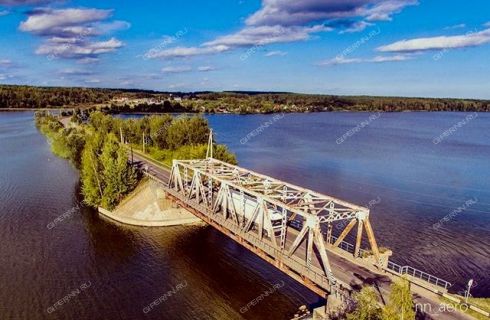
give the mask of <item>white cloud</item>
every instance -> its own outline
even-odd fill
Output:
[[[118,21],[116,21],[111,22],[107,23],[100,23],[95,25],[96,29],[98,29],[98,33],[101,34],[105,34],[121,30],[125,30],[129,29],[131,26],[130,22],[116,20]]]
[[[409,55],[395,55],[391,56],[377,56],[367,61],[370,62],[391,62],[404,61],[413,59],[413,56]]]
[[[97,61],[99,55],[112,52],[120,48],[125,44],[113,37],[108,40],[102,40],[96,41],[95,39],[102,35],[129,28],[130,24],[124,21],[103,22],[112,15],[113,10],[87,9],[76,9],[72,8],[64,9],[36,9],[28,13],[28,18],[19,24],[19,29],[24,32],[32,33],[46,39],[36,50],[36,54],[46,55],[50,58],[55,58],[78,59],[80,63],[92,63]]]
[[[418,0],[389,0],[387,1],[382,1],[375,4],[371,7],[360,9],[361,15],[366,16],[366,20],[371,21],[392,21],[392,14],[398,13],[406,7],[409,6],[413,6],[418,4]]]
[[[411,55],[393,55],[391,56],[377,56],[370,58],[347,58],[343,56],[337,56],[332,59],[323,61],[318,64],[324,66],[340,65],[344,64],[365,63],[375,63],[394,62],[410,60],[414,57]]]
[[[399,41],[386,45],[377,48],[378,51],[385,52],[411,52],[435,50],[449,49],[471,47],[490,43],[490,29],[485,29],[483,31],[452,36],[443,36],[420,38]]]
[[[67,76],[83,76],[92,75],[93,73],[92,71],[86,70],[76,69],[68,68],[60,71],[59,74]]]
[[[181,73],[188,72],[192,71],[192,68],[189,66],[171,66],[169,67],[165,67],[160,70],[164,73]]]
[[[241,47],[261,46],[269,44],[302,41],[310,39],[312,34],[334,30],[333,26],[338,25],[347,28],[346,32],[353,32],[360,31],[372,24],[364,20],[374,21],[379,20],[390,20],[393,14],[399,12],[407,6],[418,4],[417,0],[385,0],[381,2],[377,0],[304,0],[299,1],[285,0],[262,0],[262,7],[246,19],[246,26],[234,33],[222,36],[194,47],[186,47],[164,48],[157,50],[151,50],[145,54],[145,58],[180,58],[213,54],[229,51]]]
[[[259,45],[265,45],[275,43],[282,43],[306,40],[310,38],[310,34],[312,33],[331,30],[331,28],[320,25],[309,27],[285,27],[278,25],[273,26],[247,27],[236,33],[220,37],[212,41],[204,43],[204,46],[227,46],[231,48],[237,47]]]
[[[32,13],[26,21],[21,22],[19,29],[25,32],[29,32],[37,34],[50,35],[57,35],[60,33],[71,32],[71,27],[78,27],[75,33],[78,34],[84,29],[78,26],[82,24],[104,20],[112,14],[112,10],[86,9],[62,9],[58,10],[42,9]]]
[[[150,59],[161,58],[179,58],[211,54],[223,52],[229,50],[229,47],[225,46],[216,46],[214,47],[176,47],[168,49],[160,50],[155,50],[147,52],[146,57]]]
[[[348,28],[344,30],[343,30],[339,33],[347,33],[358,32],[363,30],[369,26],[372,26],[373,24],[368,22],[362,21],[360,21],[353,24]]]
[[[100,60],[98,58],[84,57],[86,58],[82,58],[78,60],[77,61],[78,64],[91,64],[96,63]]]
[[[44,55],[48,55],[56,57],[69,58],[83,59],[89,57],[95,60],[98,55],[115,51],[116,49],[121,48],[124,44],[120,41],[114,38],[112,38],[106,41],[92,42],[87,42],[83,41],[79,42],[73,42],[61,43],[53,39],[49,40],[43,44],[36,50],[36,54]]]
[[[153,50],[146,53],[146,58],[178,58],[221,53],[240,47],[255,46],[259,46],[276,43],[281,43],[306,40],[310,38],[311,33],[331,30],[331,28],[319,25],[310,27],[289,27],[273,26],[247,27],[234,34],[226,35],[205,43],[198,47],[178,47],[161,50]]]
[[[448,30],[457,29],[465,28],[467,26],[464,24],[458,24],[456,25],[448,26],[444,28],[444,30]]]
[[[0,0],[0,5],[7,6],[18,6],[37,5],[45,4],[52,1],[50,0]]]
[[[217,70],[212,66],[199,66],[197,70],[201,72],[207,72]]]
[[[266,57],[279,56],[283,56],[287,55],[287,52],[281,51],[270,51],[265,54]]]
[[[319,65],[324,66],[337,65],[344,64],[359,63],[363,61],[362,59],[358,58],[346,58],[343,56],[336,56],[336,57],[331,59],[320,62]]]
[[[98,79],[88,79],[84,81],[85,83],[94,84],[102,82]]]
[[[10,74],[0,74],[0,81],[11,79],[16,77],[15,76]]]
[[[328,20],[332,22],[336,20],[362,18],[372,21],[379,20],[391,20],[391,15],[400,11],[407,6],[417,4],[416,0],[386,0],[382,1],[376,0],[304,0],[300,1],[282,0],[263,0],[261,9],[250,16],[246,21],[247,25],[281,25],[285,26],[300,25],[304,25],[319,21]]]
[[[8,59],[0,59],[0,67],[10,67],[12,65],[12,61]]]

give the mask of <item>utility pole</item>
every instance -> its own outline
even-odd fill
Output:
[[[209,137],[208,142],[207,150],[206,154],[206,158],[213,158],[213,129],[210,129]]]
[[[130,144],[131,156],[131,165],[135,164],[134,163],[133,152],[132,144]]]
[[[465,293],[465,302],[467,305],[468,301],[468,298],[471,296],[470,291],[471,288],[473,284],[473,279],[470,279],[468,283],[468,288],[466,292]]]
[[[143,153],[147,153],[144,151],[146,150],[145,145],[145,133],[143,130]]]
[[[120,134],[121,145],[122,144],[124,144],[123,134],[122,131],[122,127],[119,128]]]

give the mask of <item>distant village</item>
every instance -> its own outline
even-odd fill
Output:
[[[108,102],[112,105],[120,106],[124,105],[132,107],[139,105],[145,104],[150,105],[158,105],[162,104],[166,101],[179,102],[183,101],[182,97],[178,96],[174,96],[171,94],[168,96],[161,96],[145,98],[137,98],[122,96],[124,97],[115,97]]]

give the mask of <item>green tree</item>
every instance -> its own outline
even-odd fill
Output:
[[[167,130],[170,125],[172,121],[172,116],[168,115],[164,115],[162,116],[153,116],[149,117],[149,125],[150,137],[152,141],[154,146],[163,149],[168,148],[166,138]]]
[[[168,148],[175,150],[182,146],[187,145],[192,145],[205,144],[207,141],[209,133],[209,127],[207,122],[204,118],[197,116],[192,117],[181,117],[174,119],[170,125],[167,130],[167,137],[166,137]]]
[[[237,164],[237,160],[235,154],[230,152],[228,149],[226,145],[219,144],[214,146],[213,155],[214,158],[228,163],[236,165]]]
[[[410,284],[408,280],[401,278],[392,283],[390,295],[388,303],[383,310],[382,320],[415,320],[415,314],[414,305],[410,288]]]
[[[381,319],[382,311],[378,304],[377,296],[375,290],[371,287],[367,286],[362,288],[360,292],[356,292],[354,295],[354,301],[356,308],[352,313],[347,314],[347,320],[377,320]]]
[[[83,130],[79,129],[68,129],[66,136],[66,145],[69,152],[69,158],[70,160],[76,168],[81,168],[81,163],[82,155],[85,144],[85,136]]]
[[[89,118],[89,122],[98,132],[107,133],[108,133],[114,130],[114,124],[113,117],[109,115],[105,115],[105,114],[99,111],[96,111],[91,113]]]
[[[85,147],[82,153],[81,168],[82,192],[85,203],[91,206],[96,207],[100,205],[103,195],[103,191],[105,187],[102,173],[103,171],[103,167],[100,160],[100,156],[103,145],[103,140],[100,133],[92,133],[87,136]]]
[[[133,189],[136,183],[136,173],[133,167],[129,165],[127,153],[119,144],[115,135],[111,133],[106,138],[100,159],[103,167],[103,178],[105,187],[102,193],[101,205],[105,208],[111,210],[117,205],[124,195]]]

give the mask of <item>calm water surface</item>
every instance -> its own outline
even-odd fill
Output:
[[[208,117],[220,143],[225,143],[235,151],[242,166],[355,203],[371,207],[371,220],[379,244],[394,250],[393,262],[408,264],[443,278],[455,284],[452,289],[457,292],[472,278],[478,283],[472,292],[476,295],[490,296],[490,114],[478,113],[390,113],[380,114],[358,113],[314,113],[310,114],[287,114],[280,118],[269,115],[240,116],[236,115],[213,115]],[[466,118],[466,122],[438,143],[432,142],[440,135]],[[358,125],[360,130],[342,141],[341,137]],[[447,216],[447,220],[434,228],[435,224]]]
[[[270,319],[286,319],[303,303],[318,303],[318,297],[210,227],[128,228],[104,220],[91,210],[83,207],[74,211],[79,202],[78,173],[67,162],[52,155],[45,140],[35,129],[31,113],[0,113],[0,319]],[[455,291],[471,277],[478,283],[473,292],[480,295],[489,295],[490,248],[490,115],[480,114],[436,146],[432,140],[467,115],[459,113],[420,113],[384,114],[341,144],[335,140],[368,118],[369,114],[323,113],[319,114],[289,114],[275,121],[271,115],[261,116],[214,115],[208,117],[217,134],[219,142],[228,144],[237,155],[242,166],[360,204],[376,203],[371,208],[373,225],[379,243],[394,250],[394,261],[419,267],[455,283]],[[241,314],[240,308],[276,284],[283,287],[250,310]],[[166,300],[146,314],[142,309],[165,294]],[[245,141],[246,134],[269,124],[261,133]],[[434,230],[433,225],[449,214],[450,219]],[[477,202],[463,208],[467,200]],[[61,215],[63,221],[53,223]]]
[[[79,204],[78,172],[67,162],[52,155],[44,138],[35,129],[31,113],[0,113],[0,319],[232,319],[284,319],[293,314],[301,304],[318,302],[318,297],[210,227],[134,228],[118,225],[102,219],[91,209],[72,210]],[[253,299],[270,289],[274,284],[283,287],[244,314],[239,310]],[[161,296],[164,301],[145,314],[143,309]],[[59,216],[63,217],[61,222],[52,223]]]

